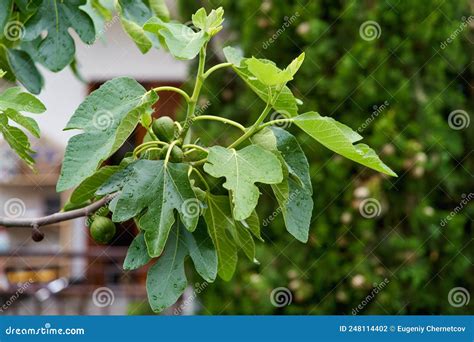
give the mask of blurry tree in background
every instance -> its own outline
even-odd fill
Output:
[[[199,294],[204,313],[229,314],[467,314],[474,301],[468,299],[474,290],[472,231],[474,212],[473,123],[469,121],[473,112],[474,28],[473,4],[468,1],[298,1],[278,0],[264,1],[244,0],[202,1],[180,0],[181,15],[187,18],[201,5],[211,9],[222,5],[226,12],[226,28],[221,37],[222,46],[239,40],[246,56],[268,57],[284,67],[303,50],[307,57],[299,73],[300,77],[290,85],[303,102],[302,108],[317,108],[321,114],[331,116],[356,129],[398,174],[399,178],[390,179],[337,156],[308,140],[303,149],[310,154],[315,204],[309,244],[300,244],[288,234],[274,203],[266,201],[267,212],[261,214],[267,244],[258,250],[259,265],[241,262],[233,280],[228,283],[220,281]],[[261,108],[255,96],[234,74],[223,71],[210,78],[205,87],[201,111],[233,118],[255,117]],[[220,55],[209,53],[211,59],[222,59]],[[230,83],[232,91],[219,91]],[[229,131],[221,134],[224,141]]]

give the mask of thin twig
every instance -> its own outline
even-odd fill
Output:
[[[89,216],[95,212],[100,208],[111,201],[117,194],[108,195],[101,199],[83,208],[78,209],[66,212],[60,212],[50,215],[42,217],[34,218],[8,218],[0,217],[0,226],[7,227],[16,227],[31,228],[44,226],[70,220],[81,217]]]

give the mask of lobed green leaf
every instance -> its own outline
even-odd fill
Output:
[[[190,183],[187,172],[189,167],[185,164],[178,164],[170,163],[166,165],[163,160],[139,160],[127,166],[124,170],[120,171],[110,178],[96,193],[100,196],[120,190],[113,212],[112,219],[117,222],[122,222],[142,214],[138,222],[139,226],[144,232],[149,255],[157,258],[162,252],[167,240],[170,231],[175,221],[174,213],[175,209],[180,215],[181,220],[188,230],[193,231],[196,227],[199,215],[190,214],[187,205],[198,202]]]
[[[298,102],[290,90],[286,85],[270,86],[263,83],[250,72],[246,63],[248,59],[243,57],[238,49],[231,47],[225,47],[224,51],[227,61],[233,64],[233,69],[242,80],[266,103],[270,103],[275,110],[284,116],[289,118],[298,115]]]
[[[205,31],[201,31],[195,32],[192,28],[180,23],[172,22],[166,22],[156,17],[154,17],[147,21],[144,26],[145,30],[154,34],[159,37],[173,56],[178,59],[187,60],[195,58],[199,53],[204,44],[208,41],[209,37]]]
[[[27,22],[25,26],[25,34],[23,38],[26,41],[30,41],[42,36],[42,33],[46,31],[47,35],[43,38],[38,46],[38,51],[39,61],[49,69],[53,71],[59,71],[68,65],[73,61],[75,53],[75,44],[73,39],[68,31],[70,27],[74,29],[82,41],[88,44],[92,44],[95,39],[95,32],[94,23],[87,13],[79,8],[85,4],[86,0],[74,0],[62,2],[58,2],[49,0],[42,0],[41,5],[38,6],[38,10]]]
[[[216,178],[225,177],[226,181],[222,186],[232,192],[233,216],[236,220],[243,220],[249,217],[257,204],[260,193],[255,183],[259,182],[266,184],[278,184],[283,180],[282,167],[277,157],[273,154],[256,145],[251,145],[240,150],[230,149],[218,146],[215,146],[209,149],[209,154],[204,169],[207,173]]]

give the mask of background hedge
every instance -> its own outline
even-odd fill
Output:
[[[474,32],[473,4],[466,0],[454,1],[266,1],[242,0],[202,1],[180,0],[180,8],[183,18],[188,18],[201,4],[209,9],[221,6],[225,8],[226,28],[209,59],[214,62],[223,59],[219,52],[223,46],[239,43],[246,56],[267,57],[283,67],[302,51],[306,51],[306,60],[291,87],[303,103],[301,111],[316,110],[323,115],[332,116],[360,132],[367,143],[381,153],[383,160],[398,173],[399,178],[389,179],[335,155],[323,147],[309,140],[303,145],[311,164],[315,204],[310,240],[307,244],[298,243],[286,232],[280,214],[273,220],[268,219],[275,210],[275,203],[265,199],[265,210],[260,212],[261,220],[267,219],[264,235],[268,243],[258,249],[259,266],[240,258],[238,272],[231,282],[218,281],[199,294],[205,314],[467,314],[473,303],[456,308],[448,302],[449,290],[462,286],[472,294],[474,275],[472,265],[473,248],[472,237],[474,212],[472,194],[474,187],[473,149],[474,123],[459,130],[450,127],[448,117],[456,109],[473,116]],[[206,114],[217,114],[236,119],[255,119],[264,105],[230,72],[220,71],[208,81],[201,104]],[[278,287],[287,287],[293,295],[291,304],[280,308],[273,306],[270,300],[271,291]],[[364,198],[375,198],[381,206],[381,214],[372,219],[363,217],[358,209]],[[378,23],[380,36],[371,40],[363,39],[360,26],[370,20]],[[383,282],[383,288],[358,311],[357,306]],[[220,136],[224,140],[234,132],[230,128]],[[226,84],[231,90],[220,91]],[[448,215],[452,219],[443,224]]]

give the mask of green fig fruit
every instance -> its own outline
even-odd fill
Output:
[[[174,139],[175,129],[174,122],[171,118],[167,116],[163,116],[155,120],[154,121],[152,125],[152,129],[155,135],[161,140],[166,142],[170,142]]]

